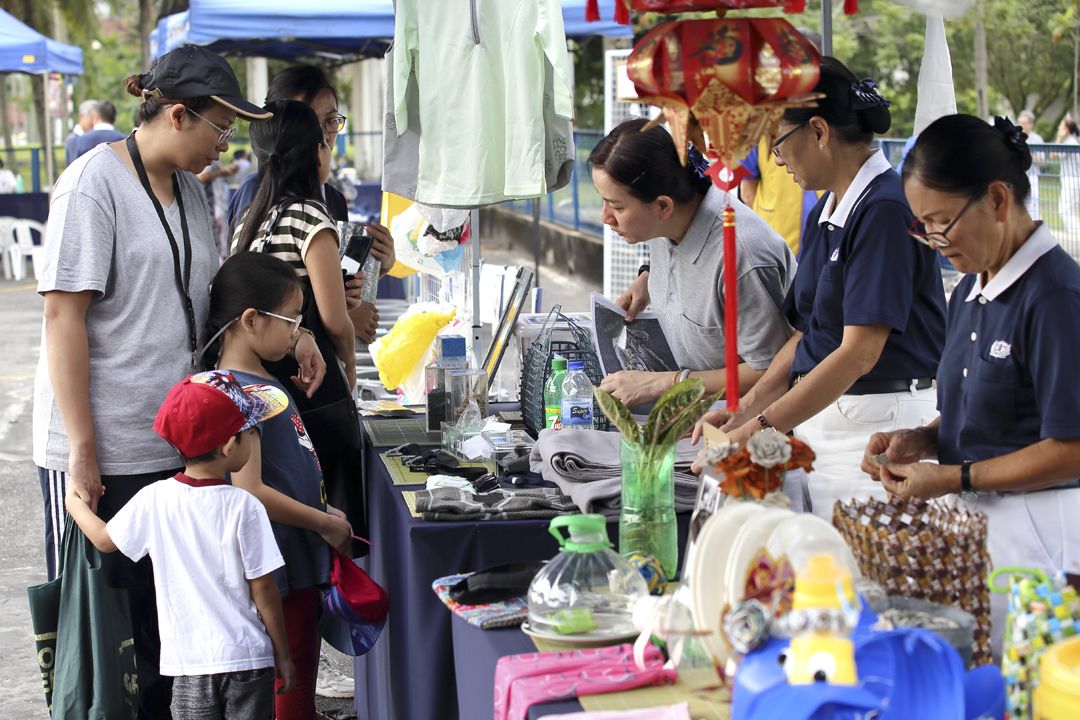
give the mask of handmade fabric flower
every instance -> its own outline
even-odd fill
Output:
[[[791,458],[792,449],[787,436],[773,428],[766,428],[750,437],[745,444],[751,462],[763,468],[767,469],[786,462]]]

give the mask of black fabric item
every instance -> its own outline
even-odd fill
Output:
[[[184,99],[208,96],[232,109],[245,118],[251,120],[268,119],[272,114],[259,106],[244,99],[237,79],[226,60],[208,49],[194,45],[186,45],[163,55],[148,72],[141,75],[139,79],[142,86],[153,96],[160,99]]]
[[[359,415],[347,381],[339,366],[334,345],[322,321],[310,282],[303,282],[302,325],[311,332],[327,366],[324,380],[311,398],[297,389],[292,395],[319,460],[327,493],[327,502],[345,513],[356,535],[367,536],[361,451],[362,446]],[[287,356],[280,361],[263,363],[264,367],[286,387],[294,387],[291,378],[298,373],[299,366],[293,357]],[[278,207],[277,213],[267,232],[272,235],[283,211],[295,198],[287,198]],[[367,554],[367,545],[354,541],[354,556],[359,557]]]
[[[504,601],[525,595],[534,577],[544,566],[545,562],[526,562],[522,563],[503,563],[475,573],[460,581],[450,589],[450,598],[457,602],[468,605],[476,605]]]

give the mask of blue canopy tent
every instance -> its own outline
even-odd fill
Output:
[[[0,10],[0,73],[20,72],[34,74],[48,73],[52,72],[67,75],[81,75],[83,71],[82,49],[52,40],[26,25],[5,11]]]
[[[393,37],[394,25],[392,0],[309,0],[305,4],[292,0],[191,0],[189,10],[163,18],[151,36],[151,53],[156,57],[185,44],[198,44],[226,54],[272,57],[289,60],[323,58],[331,61],[380,56],[385,52],[387,41]],[[600,0],[601,14],[607,21],[594,23],[584,22],[586,0],[562,0],[567,36],[598,35],[630,38],[631,28],[609,21],[613,14],[613,0]]]

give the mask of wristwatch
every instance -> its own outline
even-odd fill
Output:
[[[759,414],[756,419],[760,425],[762,430],[767,429],[772,427],[771,423],[767,420],[763,414]]]
[[[977,494],[972,485],[971,478],[971,469],[972,461],[963,461],[961,464],[961,484],[960,497],[965,500],[973,500],[977,498]]]
[[[673,386],[678,384],[684,381],[690,376],[691,370],[687,369],[681,369],[675,376],[672,383]]]

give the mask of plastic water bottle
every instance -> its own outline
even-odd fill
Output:
[[[569,371],[562,383],[561,423],[562,429],[593,429],[593,385],[584,371],[584,361],[570,361],[568,365]]]
[[[551,365],[551,373],[545,385],[543,394],[545,410],[545,428],[559,429],[561,425],[562,384],[567,374],[567,361],[562,358],[553,358]]]

